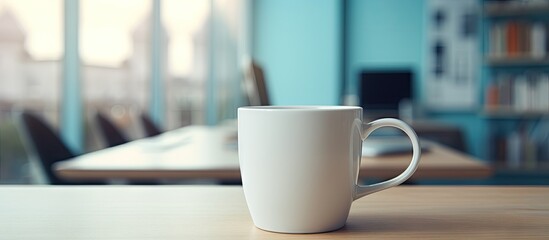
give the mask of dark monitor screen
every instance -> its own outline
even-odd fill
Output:
[[[403,69],[405,70],[365,70],[360,73],[360,105],[368,111],[381,111],[398,113],[399,102],[404,99],[413,100],[412,82],[413,76],[412,71]]]

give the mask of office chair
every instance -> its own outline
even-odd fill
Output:
[[[104,115],[100,112],[96,112],[96,119],[99,126],[100,131],[102,134],[106,143],[107,143],[107,147],[112,147],[129,142],[129,141],[119,128],[110,120]],[[131,184],[154,185],[158,184],[156,181],[139,180],[135,181],[130,181],[126,184]]]
[[[147,137],[150,137],[158,135],[162,133],[163,132],[150,118],[147,114],[143,113],[141,113],[140,118],[144,131]]]
[[[271,104],[264,72],[263,68],[256,62],[252,60],[246,72],[245,85],[245,92],[247,93],[249,104],[253,106],[266,106]]]
[[[128,142],[128,139],[122,132],[113,122],[100,112],[96,112],[96,120],[98,124],[99,130],[102,134],[103,138],[107,145],[107,147],[112,147],[120,145]]]
[[[66,146],[66,145],[49,124],[42,118],[28,111],[24,111],[20,117],[20,126],[23,133],[22,136],[27,147],[32,153],[36,154],[40,161],[40,164],[43,169],[50,184],[56,185],[81,184],[79,183],[66,181],[58,177],[52,169],[53,164],[59,161],[66,160],[77,156]],[[93,182],[87,182],[83,184],[104,184],[105,183]]]

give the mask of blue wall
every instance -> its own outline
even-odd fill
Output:
[[[347,92],[355,95],[359,71],[364,68],[410,68],[416,72],[416,83],[415,81],[416,96],[421,96],[422,74],[421,70],[423,64],[424,42],[425,1],[421,0],[370,0],[366,1],[360,0],[349,0],[348,11],[348,60],[347,69],[348,87]]]
[[[253,2],[254,6],[253,41],[253,57],[263,66],[272,102],[276,105],[292,105],[307,104],[334,105],[338,103],[340,90],[341,47],[340,36],[341,2],[337,0],[258,0]]]

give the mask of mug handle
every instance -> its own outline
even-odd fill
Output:
[[[389,180],[374,184],[363,186],[355,185],[355,189],[354,200],[358,199],[365,196],[400,184],[407,180],[416,170],[419,164],[421,154],[421,150],[417,135],[413,129],[407,124],[401,120],[389,118],[384,118],[368,123],[363,123],[361,128],[362,130],[360,135],[363,142],[373,131],[382,127],[393,127],[402,130],[410,138],[413,149],[412,161],[405,171],[399,175]],[[360,171],[360,164],[357,164],[359,169]]]

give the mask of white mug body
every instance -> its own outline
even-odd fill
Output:
[[[262,106],[258,107],[242,107],[238,109],[238,146],[240,167],[244,193],[251,216],[255,225],[264,230],[287,233],[315,233],[335,230],[344,226],[353,201],[365,196],[400,184],[410,177],[418,167],[421,153],[417,136],[407,124],[397,119],[380,119],[365,124],[362,119],[363,112],[362,108],[353,106],[290,106],[286,107]],[[362,142],[375,130],[382,127],[394,127],[402,130],[411,140],[413,151],[411,164],[400,175],[380,183],[364,186],[357,185],[358,175],[361,157]]]
[[[255,225],[264,230],[289,233],[307,233],[331,231],[343,227],[347,219],[354,195],[362,142],[358,122],[362,121],[362,109],[358,107],[251,107],[238,109],[238,140],[240,164],[243,186],[249,210]]]

